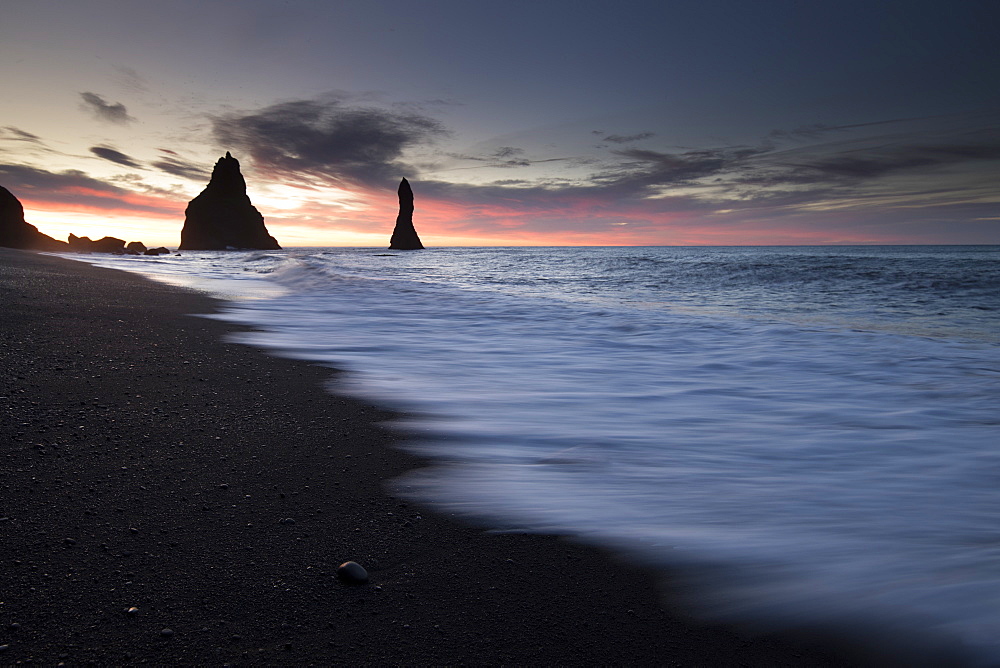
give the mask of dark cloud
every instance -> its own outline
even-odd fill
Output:
[[[89,148],[90,152],[99,157],[112,162],[129,167],[141,169],[143,167],[131,157],[117,150],[108,147],[97,146]]]
[[[655,136],[655,133],[651,132],[642,132],[631,135],[607,135],[603,137],[604,141],[621,144],[647,139]]]
[[[142,213],[175,214],[175,209],[166,205],[158,206],[149,200],[138,201],[132,192],[92,177],[79,170],[66,170],[58,173],[23,165],[10,164],[0,164],[0,182],[17,196],[48,202],[70,205],[80,208],[120,208]]]
[[[970,138],[975,140],[941,144],[903,143],[890,144],[868,149],[855,149],[789,160],[782,160],[778,162],[792,169],[800,182],[804,179],[816,181],[837,180],[860,181],[913,170],[934,170],[964,163],[994,160],[1000,160],[1000,131],[977,133]]]
[[[125,105],[118,103],[110,104],[105,101],[102,96],[91,92],[79,93],[84,103],[84,107],[93,114],[100,120],[116,124],[128,124],[136,120],[128,114]]]
[[[571,158],[556,158],[534,159],[527,158],[523,149],[515,147],[503,146],[492,153],[479,156],[475,155],[451,153],[447,154],[448,157],[460,160],[480,162],[484,164],[474,167],[460,167],[455,169],[476,169],[481,167],[504,168],[526,167],[536,164],[571,160]]]
[[[803,202],[816,197],[828,197],[836,188],[846,196],[876,179],[901,174],[920,179],[931,179],[946,168],[968,168],[969,164],[1000,160],[1000,130],[988,128],[975,131],[954,133],[946,140],[931,144],[925,141],[922,133],[874,136],[866,139],[819,144],[786,151],[776,151],[772,142],[776,133],[771,133],[755,146],[736,146],[676,152],[664,152],[635,148],[623,148],[610,152],[623,160],[590,177],[588,187],[596,196],[612,198],[629,198],[668,193],[671,187],[700,188],[722,201],[731,198],[747,201],[794,197]],[[802,138],[827,132],[899,123],[895,120],[840,126],[808,126],[788,132]]]
[[[593,185],[615,193],[619,196],[642,196],[652,188],[683,185],[695,180],[717,175],[734,168],[742,162],[762,153],[763,149],[743,147],[734,147],[688,151],[681,153],[666,153],[644,149],[632,148],[616,150],[612,154],[627,159],[614,167],[592,176]]]
[[[302,174],[321,175],[335,180],[382,185],[401,176],[412,176],[413,169],[399,161],[405,149],[424,143],[445,132],[441,122],[415,111],[349,106],[343,96],[331,96],[315,100],[302,100],[280,103],[252,113],[221,116],[213,119],[213,129],[217,140],[227,149],[249,153],[256,166],[288,175]]]
[[[210,176],[210,172],[199,166],[193,163],[187,162],[175,157],[167,157],[152,163],[151,166],[173,175],[196,181],[207,181]],[[173,151],[160,150],[177,155]]]
[[[40,144],[42,143],[41,138],[38,136],[11,126],[0,128],[0,139],[15,141],[22,141]]]
[[[499,159],[508,159],[517,156],[522,156],[525,152],[523,149],[514,147],[504,146],[495,151],[494,156]]]
[[[79,170],[67,170],[60,172],[53,172],[25,165],[9,164],[0,164],[0,175],[5,183],[32,190],[48,190],[81,188],[113,194],[124,194],[124,190],[91,177]]]

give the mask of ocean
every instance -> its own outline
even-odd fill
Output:
[[[688,606],[707,617],[768,628],[818,623],[879,641],[963,647],[976,663],[1000,665],[1000,246],[866,246],[862,247],[771,247],[443,248],[407,253],[367,248],[310,248],[268,252],[192,252],[163,257],[72,256],[206,291],[227,301],[218,318],[255,327],[233,337],[276,354],[320,362],[349,371],[337,387],[403,413],[399,424],[414,436],[407,445],[437,463],[391,483],[395,492],[472,519],[492,531],[555,532],[599,544],[669,573]]]

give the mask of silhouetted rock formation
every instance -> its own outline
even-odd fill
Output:
[[[245,249],[276,250],[281,249],[276,240],[267,232],[262,215],[252,204],[246,193],[246,183],[240,171],[239,162],[228,153],[215,164],[209,184],[187,207],[179,250],[212,250]]]
[[[391,237],[389,249],[402,250],[416,250],[424,248],[415,230],[412,219],[414,208],[412,191],[407,180],[403,178],[398,188],[399,204],[399,213],[397,217],[395,227]]]
[[[141,242],[137,241],[126,243],[125,250],[127,254],[140,255],[144,254],[147,249],[145,245]]]
[[[164,247],[158,247],[145,250],[143,255],[148,256],[155,256],[165,254],[170,254],[170,250]]]
[[[68,250],[67,244],[39,232],[37,228],[25,221],[23,207],[19,200],[7,189],[0,185],[0,246],[20,249],[50,251],[63,251]]]
[[[69,250],[76,252],[89,253],[95,252],[100,253],[125,254],[125,241],[117,238],[106,236],[98,240],[92,240],[87,237],[78,237],[71,233],[68,240]]]

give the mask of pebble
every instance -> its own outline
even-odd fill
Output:
[[[349,561],[340,565],[337,570],[337,576],[344,582],[355,584],[362,584],[368,582],[369,577],[366,569],[359,564],[353,561]]]
[[[284,518],[279,521],[279,524],[286,525],[293,525],[295,524],[295,520],[291,518]]]
[[[168,638],[172,637],[174,635],[174,631],[168,628],[163,628],[160,633],[161,637]]]
[[[129,607],[126,611],[127,614],[135,616],[139,611],[138,607]]]

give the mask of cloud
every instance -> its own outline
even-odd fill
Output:
[[[922,143],[889,145],[866,151],[851,151],[809,158],[789,163],[791,167],[807,170],[807,174],[818,180],[835,179],[862,180],[885,176],[895,173],[920,169],[931,170],[975,161],[1000,160],[1000,131],[992,137],[983,137],[981,142],[973,143],[927,144]]]
[[[167,157],[152,163],[151,166],[170,174],[195,181],[207,181],[210,176],[210,172],[195,164],[180,159],[176,157]],[[161,149],[162,151],[176,155],[174,152]]]
[[[650,132],[642,132],[631,135],[607,135],[603,137],[604,141],[621,144],[632,142],[654,137],[656,133]]]
[[[129,115],[124,104],[120,103],[109,104],[100,95],[90,92],[79,93],[84,103],[84,108],[91,112],[97,119],[111,123],[125,125],[137,120]]]
[[[492,237],[513,235],[576,239],[628,228],[629,237],[614,233],[622,243],[705,242],[713,237],[720,243],[731,242],[725,226],[749,221],[760,229],[745,238],[783,242],[899,241],[908,238],[932,242],[941,238],[899,230],[918,230],[918,220],[965,220],[997,209],[995,183],[1000,174],[1000,131],[993,125],[971,129],[956,119],[956,125],[939,124],[932,133],[924,129],[873,132],[822,143],[814,141],[792,149],[776,150],[770,134],[754,144],[667,151],[624,146],[609,149],[600,168],[568,178],[504,179],[486,185],[424,180],[414,182],[419,212],[431,207],[449,212],[453,220],[439,222],[453,234]],[[477,161],[525,159],[522,151],[507,148],[484,156],[455,156]],[[889,121],[830,127],[830,131],[874,128],[896,122]],[[688,225],[700,225],[699,236],[682,236]],[[963,233],[966,240],[986,239],[989,233]],[[808,132],[801,128],[795,130],[803,140]],[[740,227],[735,234],[747,233],[752,227]],[[812,128],[818,137],[827,130]],[[833,236],[836,225],[844,227]]]
[[[248,152],[257,167],[286,175],[319,175],[341,182],[381,185],[404,176],[413,176],[414,169],[401,161],[404,151],[446,133],[440,122],[417,111],[351,106],[347,104],[345,96],[329,95],[319,99],[290,101],[273,105],[255,112],[220,116],[213,119],[213,130],[216,138],[227,150]]]
[[[33,143],[42,144],[41,138],[38,136],[33,134],[12,126],[8,126],[0,128],[0,139],[11,141],[21,141]]]
[[[459,160],[480,162],[485,164],[469,167],[459,167],[450,169],[477,169],[485,167],[496,168],[506,168],[527,167],[535,164],[573,160],[570,158],[555,158],[533,159],[525,157],[524,149],[507,146],[502,146],[490,154],[479,156],[466,154],[448,153],[447,157]]]
[[[766,136],[765,140],[805,139],[812,140],[820,138],[824,134],[871,127],[929,120],[940,117],[924,117],[902,118],[860,123],[838,125],[820,124],[811,124],[800,126],[791,130],[777,129],[773,130]]]
[[[89,148],[90,152],[99,157],[112,162],[129,167],[141,169],[143,167],[131,157],[117,150],[108,147],[97,146]]]
[[[158,216],[176,216],[179,210],[183,210],[183,203],[133,192],[94,178],[79,170],[67,170],[60,172],[53,172],[29,166],[13,164],[0,164],[0,181],[22,201],[29,201],[41,207],[54,208],[62,210],[91,210],[125,212],[132,214],[144,214]]]
[[[740,146],[694,150],[677,153],[669,153],[637,148],[616,149],[612,154],[625,160],[590,177],[589,185],[596,190],[604,191],[604,195],[618,197],[645,197],[664,187],[690,185],[693,181],[722,174],[737,167],[751,158],[764,153],[767,149]]]

